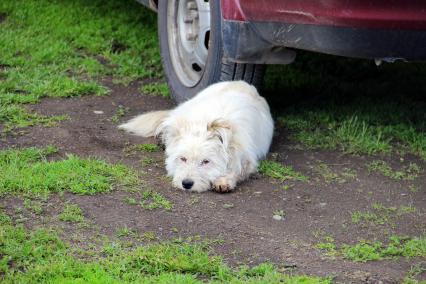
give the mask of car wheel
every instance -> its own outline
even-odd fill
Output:
[[[263,81],[264,65],[232,63],[226,60],[223,55],[222,41],[220,1],[196,0],[160,0],[158,7],[158,27],[160,42],[160,49],[165,75],[173,97],[176,102],[180,103],[192,97],[210,84],[221,81],[236,80],[244,80],[259,87]]]

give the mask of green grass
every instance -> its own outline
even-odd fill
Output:
[[[355,224],[359,224],[363,226],[372,225],[387,225],[393,222],[397,218],[407,214],[411,214],[417,212],[416,208],[412,206],[406,206],[402,205],[398,207],[389,206],[391,207],[384,206],[382,203],[376,202],[372,204],[372,211],[355,211],[351,213],[351,221]]]
[[[24,203],[23,203],[25,208],[29,210],[35,214],[39,215],[43,213],[43,207],[41,202],[36,200],[26,199],[24,199]]]
[[[125,148],[124,151],[125,151],[127,155],[134,154],[137,152],[150,153],[159,152],[161,151],[161,147],[155,144],[149,143],[146,143],[142,144],[136,144]]]
[[[326,183],[330,183],[335,182],[341,184],[345,183],[349,180],[351,180],[355,179],[357,175],[355,171],[347,168],[343,168],[343,172],[339,173],[332,171],[328,165],[323,163],[321,163],[316,166],[315,166],[314,170],[321,176]]]
[[[98,0],[89,2],[82,0],[69,2],[44,0],[14,1],[7,0],[0,3],[0,13],[6,15],[5,21],[0,24],[0,67],[0,122],[6,126],[6,130],[37,124],[48,124],[64,118],[58,117],[45,117],[27,112],[21,105],[28,103],[35,103],[44,97],[69,97],[93,94],[104,95],[109,91],[98,82],[99,78],[109,76],[116,82],[127,83],[134,80],[143,78],[162,77],[156,30],[155,14],[133,1],[102,1]]]
[[[373,212],[366,212],[356,211],[352,213],[351,212],[351,217],[352,223],[356,224],[365,223],[365,222],[369,223],[369,222],[373,223],[377,225],[385,225],[388,221],[388,217],[386,216],[381,216]]]
[[[317,244],[316,247],[330,256],[342,256],[347,259],[357,262],[378,261],[376,260],[391,259],[401,257],[426,257],[426,236],[408,238],[410,237],[403,237],[394,235],[389,238],[388,243],[383,243],[379,241],[370,241],[364,240],[352,245],[344,244],[339,247],[338,248],[332,237],[326,237],[324,241]]]
[[[59,220],[72,223],[80,223],[84,222],[85,218],[82,209],[76,204],[74,204],[66,203],[63,210],[59,215]]]
[[[397,236],[391,236],[387,245],[379,241],[374,242],[362,241],[352,246],[346,245],[342,247],[342,250],[344,257],[357,262],[362,262],[399,257],[426,257],[426,238],[424,237],[408,239]]]
[[[337,248],[335,243],[334,242],[334,238],[333,238],[330,236],[325,236],[324,239],[324,241],[317,244],[316,247],[327,254],[327,256],[334,257],[338,254]]]
[[[127,237],[135,234],[133,230],[129,229],[126,225],[125,227],[118,228],[116,232],[117,237]]]
[[[402,167],[400,170],[394,170],[384,161],[375,160],[370,163],[366,165],[370,173],[373,172],[378,172],[387,177],[397,180],[413,180],[419,176],[423,171],[417,164],[411,163],[407,166]]]
[[[142,191],[142,195],[139,202],[136,198],[130,197],[125,197],[123,201],[128,204],[131,205],[139,205],[143,208],[149,210],[160,209],[164,209],[168,211],[172,210],[173,208],[173,203],[161,194],[152,190],[149,189],[147,190]]]
[[[307,181],[308,177],[305,176],[300,173],[296,172],[291,166],[284,166],[279,163],[272,161],[266,160],[262,160],[258,168],[259,172],[262,174],[281,181],[289,180]]]
[[[413,265],[407,273],[403,281],[403,284],[426,284],[426,280],[417,280],[416,278],[418,275],[423,273],[426,272],[426,268],[425,263],[420,262],[419,264]]]
[[[154,159],[150,158],[143,158],[141,161],[141,162],[143,166],[147,166],[151,165],[155,163]]]
[[[323,112],[314,112],[299,114],[289,114],[279,118],[279,122],[294,132],[293,138],[304,145],[309,149],[339,149],[347,153],[366,153],[364,154],[390,153],[392,148],[390,145],[389,140],[384,137],[382,131],[369,125],[364,121],[360,121],[356,115],[339,121],[328,111]]]
[[[52,230],[39,229],[33,232],[29,231],[22,226],[13,226],[10,219],[2,218],[0,229],[0,279],[2,283],[207,283],[328,283],[332,280],[305,276],[290,276],[280,273],[272,264],[262,264],[253,268],[245,267],[233,269],[226,265],[221,258],[212,254],[208,246],[204,244],[191,244],[184,242],[171,242],[137,247],[133,249],[126,249],[118,243],[107,254],[85,251],[86,257],[79,258],[74,248],[64,243]]]
[[[135,145],[136,150],[138,150],[144,152],[150,153],[154,152],[158,152],[162,150],[161,149],[158,145],[149,143],[145,143],[147,144],[141,144]]]
[[[298,58],[293,64],[282,66],[275,66],[267,70],[265,86],[269,92],[278,94],[270,99],[272,108],[278,117],[278,121],[288,129],[293,140],[309,149],[337,149],[347,153],[362,154],[388,154],[394,152],[400,154],[411,153],[426,160],[426,115],[424,111],[426,107],[425,97],[426,87],[422,84],[426,71],[425,64],[384,64],[378,67],[370,60],[349,59],[298,51]],[[287,94],[284,101],[282,93]]]
[[[142,200],[140,201],[140,205],[142,208],[150,210],[159,209],[171,210],[173,207],[173,203],[161,194],[152,190],[146,190],[142,192]]]
[[[168,98],[170,97],[170,93],[168,85],[165,83],[149,83],[151,84],[146,84],[141,87],[140,90],[142,93],[147,94],[160,96]]]
[[[90,159],[82,159],[73,155],[67,155],[65,160],[50,161],[46,158],[57,150],[53,147],[49,147],[44,149],[30,148],[18,150],[13,149],[0,151],[0,194],[18,193],[25,194],[45,195],[54,192],[62,192],[66,191],[78,194],[94,194],[102,192],[108,192],[120,186],[133,186],[138,184],[138,178],[135,172],[122,165],[112,165],[100,160]]]

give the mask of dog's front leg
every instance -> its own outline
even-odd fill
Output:
[[[238,179],[238,175],[236,175],[231,173],[227,175],[219,178],[215,181],[214,181],[213,185],[212,190],[217,192],[224,193],[232,191],[236,186]]]
[[[220,177],[214,181],[212,189],[214,191],[222,193],[229,192],[235,189],[237,183],[248,178],[250,174],[256,172],[257,166],[256,162],[251,160],[244,155],[234,155],[233,163],[231,164],[227,174],[224,176]]]

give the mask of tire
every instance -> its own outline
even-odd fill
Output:
[[[207,1],[203,0],[160,0],[158,7],[158,27],[160,43],[160,51],[165,75],[173,98],[177,103],[181,103],[189,99],[208,86],[219,81],[243,80],[259,88],[262,83],[265,69],[264,65],[234,63],[226,60],[223,55],[221,24],[222,19],[221,15],[220,0]]]

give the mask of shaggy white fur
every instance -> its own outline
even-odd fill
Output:
[[[242,81],[222,82],[211,85],[191,99],[171,110],[150,112],[136,117],[119,127],[127,131],[144,137],[155,136],[160,136],[166,147],[166,166],[168,174],[173,177],[173,185],[184,190],[200,192],[211,189],[221,192],[226,192],[235,188],[237,182],[242,181],[257,170],[258,161],[266,155],[271,143],[273,132],[273,122],[268,105],[264,98],[260,96],[254,87]]]

